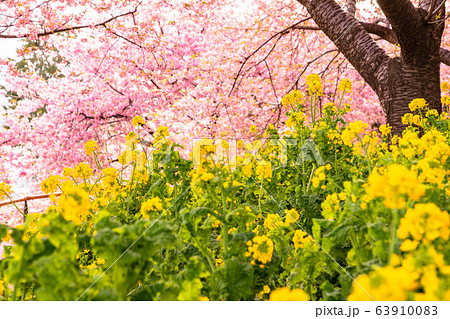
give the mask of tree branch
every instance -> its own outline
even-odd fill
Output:
[[[346,3],[346,7],[347,13],[348,13],[353,16],[355,16],[356,12],[356,0],[347,0]]]
[[[244,67],[250,58],[253,56],[260,50],[268,43],[277,37],[280,37],[288,33],[293,29],[297,28],[300,24],[301,23],[305,22],[311,19],[312,18],[306,18],[276,33],[269,38],[260,45],[260,46],[247,56],[241,64],[240,69],[239,69],[237,74],[234,79],[232,86],[229,92],[228,97],[230,97],[234,89],[235,88],[239,78]]]
[[[432,14],[434,11],[436,4],[437,0],[431,0],[431,3],[429,7],[427,16],[425,17],[425,21],[429,21],[432,16]]]
[[[384,40],[397,45],[399,44],[397,37],[393,30],[376,24],[370,23],[361,22],[361,23],[367,32],[377,35]],[[439,48],[439,54],[440,62],[450,67],[450,51],[444,48]]]
[[[382,39],[386,41],[395,45],[399,45],[397,37],[395,33],[392,29],[374,23],[360,22],[366,32],[379,36]],[[440,62],[446,65],[450,66],[450,51],[444,48],[439,49]],[[308,26],[296,26],[295,29],[319,31],[322,30],[318,27]]]
[[[372,88],[376,93],[378,89],[378,81],[377,74],[381,67],[387,63],[390,59],[383,49],[379,47],[358,21],[354,17],[343,11],[341,7],[333,0],[296,0],[305,7],[317,25],[338,48],[364,79]]]
[[[439,49],[440,62],[449,66],[450,66],[450,51],[446,49],[442,48]]]
[[[392,29],[395,33],[402,50],[402,56],[406,59],[408,52],[414,52],[418,46],[425,46],[424,42],[428,38],[424,31],[425,31],[423,18],[419,13],[410,0],[376,0],[391,25]]]
[[[97,27],[101,26],[106,27],[106,24],[119,18],[132,14],[136,13],[137,9],[137,7],[135,10],[122,14],[112,17],[109,19],[97,24],[93,25],[86,25],[69,27],[58,29],[51,31],[38,33],[34,36],[41,37],[59,33],[77,30],[88,28]],[[25,38],[32,36],[32,34],[18,35],[6,35],[0,34],[0,38],[12,39],[16,39]]]
[[[378,36],[384,40],[385,40],[393,44],[394,44],[398,45],[399,43],[396,35],[392,29],[379,25],[374,23],[360,22],[363,27],[366,31],[367,32]]]
[[[446,0],[441,0],[442,2],[436,9],[436,10],[432,12],[431,17],[438,15],[439,14],[440,16],[443,11],[444,13],[445,12],[445,8]],[[441,10],[442,12],[440,12]]]

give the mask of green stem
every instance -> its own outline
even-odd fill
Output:
[[[397,226],[398,218],[398,210],[394,208],[393,213],[394,215],[392,219],[391,230],[391,235],[389,249],[388,259],[388,263],[386,264],[390,265],[391,261],[392,253],[393,255],[396,241]]]
[[[23,291],[22,293],[21,300],[24,301],[25,299],[27,289],[28,291],[27,283],[24,283]]]
[[[224,223],[223,221],[223,238],[224,244],[223,242],[224,256],[224,261],[227,257],[228,251],[228,226],[225,221]]]
[[[356,238],[356,234],[354,233],[353,232],[350,238],[350,242],[351,240],[352,245],[355,249],[356,250],[355,254],[356,260],[357,272],[360,273],[361,269],[361,265],[359,256],[358,251],[359,246],[358,242]]]
[[[308,193],[311,185],[311,181],[315,172],[315,166],[313,163],[313,168],[312,168],[308,183],[306,191],[306,193]]]
[[[4,192],[3,192],[9,199],[11,202],[11,203],[16,209],[21,214],[25,217],[26,216],[24,212],[21,211],[15,203],[13,199],[12,199],[8,193]]]
[[[339,112],[340,109],[342,104],[343,99],[345,92],[345,90],[344,90],[341,96],[337,110]]]
[[[223,232],[224,248],[223,246],[224,252],[224,261],[227,257],[228,253],[228,226],[226,222],[225,217],[227,213],[227,209],[226,200],[224,193],[224,190],[223,183],[221,183],[222,199],[222,216],[224,217],[223,224]]]
[[[102,168],[99,161],[97,154],[95,152],[93,153],[95,161],[97,167],[101,172]]]
[[[211,256],[208,254],[207,253],[204,248],[200,243],[196,237],[192,237],[197,245],[198,248],[202,254],[206,259],[210,268],[211,272],[213,272],[215,268],[213,261],[211,260]]]

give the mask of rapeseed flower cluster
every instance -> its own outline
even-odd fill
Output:
[[[2,280],[0,280],[0,295],[1,297],[5,289],[4,285],[4,281]]]
[[[0,200],[3,200],[5,197],[5,195],[9,196],[8,195],[11,191],[11,186],[7,184],[4,182],[0,182]]]
[[[368,274],[359,275],[356,279],[356,283],[353,284],[353,292],[348,297],[347,301],[382,301],[402,301],[411,300],[414,292],[419,286],[418,282],[419,276],[416,271],[402,267],[385,266],[376,269]]]
[[[402,251],[409,251],[415,249],[420,241],[427,245],[439,237],[448,241],[450,234],[450,216],[446,211],[442,211],[433,203],[418,203],[413,208],[409,208],[400,222],[400,226],[397,233],[399,238],[404,239],[401,248]]]
[[[255,236],[252,240],[247,242],[248,250],[246,254],[247,257],[251,256],[254,260],[250,263],[255,264],[255,261],[259,261],[261,264],[265,264],[271,261],[274,249],[274,245],[272,240],[263,234],[262,236]]]
[[[66,220],[71,221],[76,224],[79,224],[85,221],[90,214],[91,203],[90,200],[89,195],[86,191],[75,185],[71,185],[70,183],[67,183],[62,186],[63,195],[59,197],[58,202],[57,200],[58,209]]]
[[[107,167],[102,170],[103,178],[102,177],[102,182],[105,186],[110,187],[117,185],[119,173],[120,172],[116,169],[111,167]]]
[[[322,215],[326,218],[332,220],[336,218],[336,214],[339,209],[340,209],[340,205],[341,201],[345,201],[347,198],[347,196],[344,191],[339,193],[334,193],[327,195],[326,199],[322,202]]]
[[[361,121],[356,121],[348,124],[344,130],[342,131],[341,138],[344,144],[351,147],[353,145],[352,142],[355,138],[365,133],[368,127],[368,124]]]
[[[76,165],[71,174],[74,179],[81,180],[86,180],[92,177],[93,171],[93,170],[90,165],[82,162],[77,165]]]
[[[41,184],[41,190],[45,193],[47,194],[54,193],[56,192],[61,182],[61,177],[59,176],[50,175],[47,179],[43,180]]]
[[[392,127],[388,124],[384,124],[380,126],[379,131],[381,132],[383,136],[387,136],[391,133]]]
[[[352,83],[348,78],[344,78],[346,79],[341,80],[338,86],[338,88],[340,91],[347,92],[351,92],[352,90]]]
[[[288,226],[293,223],[296,223],[300,216],[296,209],[293,208],[289,210],[285,210],[285,225]]]
[[[425,186],[418,180],[416,172],[410,170],[404,166],[399,164],[390,164],[384,172],[380,169],[374,168],[368,178],[368,182],[365,186],[366,195],[364,200],[368,201],[378,197],[383,198],[383,202],[386,207],[393,209],[401,209],[405,207],[407,200],[418,201],[421,197],[425,195]]]
[[[331,164],[327,164],[317,168],[315,172],[315,176],[311,179],[313,187],[317,188],[318,187],[326,181],[326,171],[332,170],[330,169],[332,168]],[[322,185],[321,188],[324,189],[325,189],[325,185]]]
[[[283,287],[275,290],[271,292],[269,299],[269,301],[307,301],[310,299],[308,295],[304,290],[296,288],[297,289],[291,289],[288,287]]]
[[[149,219],[150,217],[148,213],[154,211],[162,211],[163,209],[163,207],[161,199],[159,197],[155,197],[148,200],[147,200],[141,204],[141,210],[140,210],[142,215],[145,219]]]
[[[307,244],[310,243],[314,244],[315,243],[312,238],[311,236],[310,236],[304,231],[300,229],[295,231],[292,240],[295,249],[302,248],[304,248],[306,243]]]
[[[300,112],[291,112],[288,118],[285,123],[287,127],[291,128],[295,128],[303,125],[306,119],[304,113]]]
[[[269,286],[268,285],[264,285],[262,290],[258,293],[258,296],[261,300],[265,294],[269,294],[271,290]]]
[[[314,95],[318,96],[318,97],[323,95],[323,87],[321,81],[320,76],[316,74],[311,74],[306,77],[306,82],[308,90],[310,94],[310,95]]]
[[[409,104],[409,108],[412,112],[424,110],[427,108],[428,104],[425,99],[421,98],[416,98]]]
[[[275,214],[268,214],[264,221],[264,227],[265,227],[269,230],[276,229],[274,228],[281,227],[283,224],[282,218],[279,215]]]
[[[135,116],[132,120],[132,125],[135,126],[141,126],[145,125],[145,122],[142,116],[136,115],[138,116]]]
[[[272,177],[272,170],[270,162],[268,163],[265,164],[267,165],[257,165],[255,169],[255,173],[257,177],[260,181],[265,180],[270,181]]]
[[[287,107],[288,106],[293,106],[297,107],[298,105],[302,104],[304,97],[303,93],[301,91],[297,90],[293,90],[293,91],[283,97],[281,102],[283,106]]]
[[[88,156],[90,156],[95,152],[99,150],[99,147],[97,143],[93,140],[89,140],[89,141],[85,143],[84,148],[85,146],[85,151]]]
[[[441,189],[445,189],[445,181],[446,173],[445,169],[441,167],[440,163],[435,160],[427,159],[429,158],[425,158],[418,161],[417,164],[412,166],[412,170],[416,171],[418,176],[418,180],[422,183],[427,183],[436,185],[437,188]]]

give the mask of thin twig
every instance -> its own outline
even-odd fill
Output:
[[[45,194],[33,195],[20,198],[12,200],[0,202],[0,207],[14,204],[15,203],[22,202],[26,202],[32,200],[41,199],[45,199],[50,198],[51,195],[59,196],[62,195],[62,192],[56,192],[58,193],[50,194]]]

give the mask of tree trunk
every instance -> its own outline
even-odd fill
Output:
[[[440,47],[443,27],[435,24],[426,24],[426,18],[429,12],[423,8],[413,10],[419,21],[414,21],[414,26],[409,29],[404,26],[394,24],[393,28],[399,40],[401,48],[401,57],[390,60],[386,68],[386,75],[379,83],[379,88],[376,92],[386,113],[386,120],[392,127],[392,133],[400,136],[402,132],[406,127],[402,122],[402,118],[405,114],[410,113],[409,103],[416,98],[422,98],[427,101],[429,109],[434,109],[441,113],[440,70]],[[397,12],[390,13],[388,9],[390,2],[378,1],[389,19],[395,20]],[[422,1],[422,6],[434,4],[440,4],[442,1]],[[432,11],[435,9],[426,7]]]
[[[406,65],[401,59],[392,59],[386,69],[386,75],[381,83],[380,88],[377,93],[382,107],[385,110],[387,123],[393,127],[392,133],[400,136],[402,132],[406,127],[402,122],[402,118],[405,114],[410,113],[409,104],[414,98],[424,98],[429,104],[429,109],[436,109],[440,114],[441,110],[440,73],[440,66],[439,57],[431,58],[426,64],[417,66]]]
[[[428,108],[441,112],[440,87],[440,64],[443,58],[450,60],[450,54],[440,48],[441,40],[445,25],[440,19],[445,16],[445,0],[422,0],[418,9],[408,0],[376,0],[393,29],[361,23],[350,14],[345,12],[334,0],[296,0],[303,4],[317,25],[339,49],[376,93],[386,114],[386,120],[392,127],[392,134],[400,135],[406,126],[402,122],[402,118],[406,113],[410,113],[409,104],[414,98],[423,98],[429,104]],[[387,40],[400,45],[401,51],[401,56],[396,58],[390,58],[373,40],[367,33],[368,27]],[[347,1],[348,5],[355,1]]]

